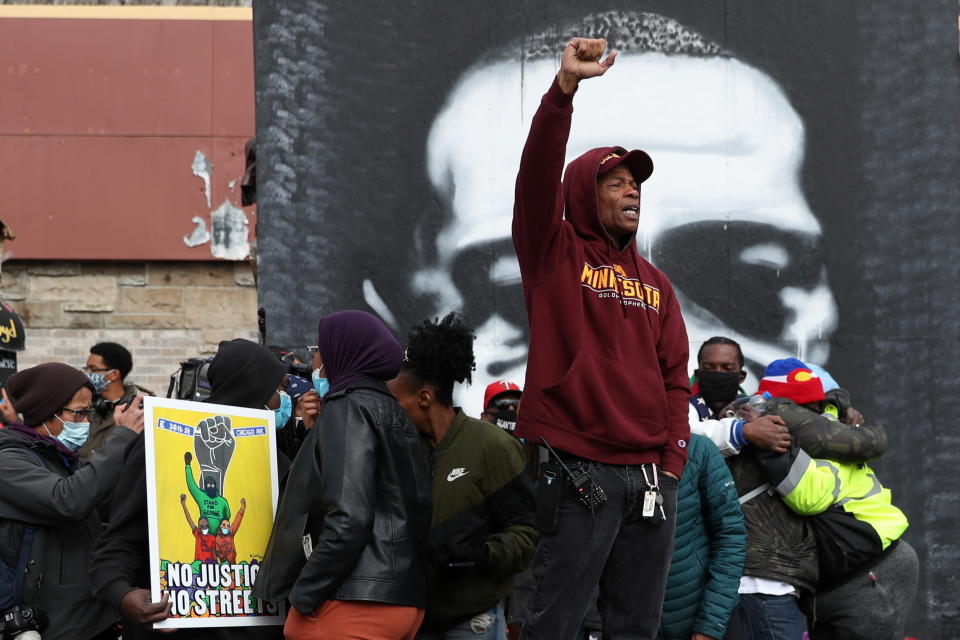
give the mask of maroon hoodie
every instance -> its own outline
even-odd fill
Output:
[[[570,163],[560,183],[572,115],[572,95],[565,95],[554,80],[532,122],[517,178],[512,236],[520,265],[531,338],[524,392],[516,429],[517,435],[538,444],[542,435],[555,448],[595,461],[616,464],[656,463],[679,477],[685,464],[689,425],[688,341],[677,298],[666,276],[637,254],[633,237],[621,251],[601,226],[597,201],[597,172],[602,159],[611,153],[626,153],[619,146],[593,149]]]

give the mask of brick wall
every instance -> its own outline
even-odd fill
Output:
[[[20,369],[46,361],[59,361],[82,367],[92,344],[101,341],[112,341],[125,345],[133,353],[134,367],[129,379],[162,395],[166,390],[170,375],[184,358],[214,353],[220,341],[237,337],[257,340],[257,292],[249,263],[215,262],[155,262],[143,263],[17,261],[4,263],[0,297],[20,314],[26,326],[26,350],[17,356]]]

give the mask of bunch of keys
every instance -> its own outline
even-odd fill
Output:
[[[642,512],[642,518],[652,524],[658,524],[666,520],[665,513],[663,509],[663,498],[659,486],[658,475],[656,465],[651,464],[653,476],[653,484],[649,479],[646,466],[641,466],[645,481],[649,488],[644,493]]]

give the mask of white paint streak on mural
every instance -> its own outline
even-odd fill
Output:
[[[772,243],[764,243],[745,248],[740,255],[740,260],[745,263],[770,267],[779,270],[788,266],[790,262],[789,254],[783,247]]]
[[[375,286],[371,280],[365,279],[363,282],[363,290],[364,300],[377,315],[394,331],[399,331],[399,325],[394,314],[389,308],[377,291]]]
[[[815,363],[826,363],[829,353],[828,348],[820,341],[824,334],[832,334],[837,325],[837,314],[834,299],[828,285],[824,268],[819,285],[812,290],[801,289],[796,287],[785,287],[779,293],[784,306],[793,311],[792,317],[781,339],[797,341],[797,358],[805,362],[809,359]]]

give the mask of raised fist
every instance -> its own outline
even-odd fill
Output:
[[[210,441],[223,441],[226,437],[230,429],[231,424],[230,417],[218,415],[212,417],[203,419],[198,425],[203,439]]]
[[[192,454],[189,452],[185,452],[184,455],[184,461],[186,465],[190,465],[192,460]]]
[[[580,80],[602,75],[615,63],[616,51],[601,59],[606,49],[606,40],[602,38],[596,39],[574,37],[569,41],[562,54],[561,67],[557,77],[561,88],[566,93],[571,93],[576,87]]]
[[[186,501],[186,495],[181,493],[180,498],[181,503],[185,503]]]

